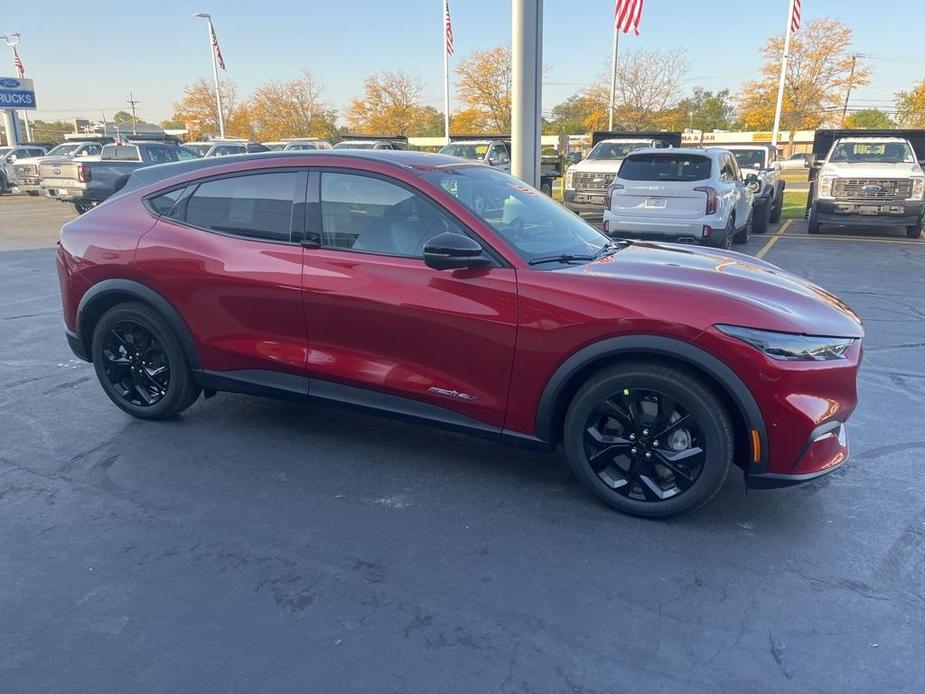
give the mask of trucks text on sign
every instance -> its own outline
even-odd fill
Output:
[[[10,77],[0,77],[0,109],[29,110],[36,110],[36,101],[33,83],[32,79],[22,79]]]

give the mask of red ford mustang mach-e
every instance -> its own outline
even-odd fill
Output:
[[[249,155],[152,167],[136,173],[121,194],[63,227],[57,260],[68,340],[76,355],[93,363],[105,393],[124,411],[149,420],[171,417],[217,391],[308,397],[381,411],[528,447],[549,448],[561,443],[576,477],[594,494],[621,511],[644,516],[667,516],[701,505],[716,495],[733,463],[743,470],[749,487],[783,486],[810,480],[833,470],[848,458],[845,423],[854,409],[863,330],[859,317],[833,295],[770,264],[736,253],[667,244],[611,240],[541,193],[499,170],[445,156],[408,152],[324,152]]]

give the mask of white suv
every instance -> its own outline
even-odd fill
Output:
[[[753,194],[748,186],[756,183],[758,177],[750,173],[744,178],[733,155],[727,150],[715,148],[705,149],[686,148],[664,149],[650,148],[635,151],[626,157],[608,191],[604,213],[604,230],[609,236],[624,237],[638,235],[677,241],[698,242],[722,248],[731,248],[733,242],[746,243],[750,235]]]

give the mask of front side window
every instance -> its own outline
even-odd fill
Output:
[[[676,153],[668,150],[663,152],[631,155],[624,160],[618,174],[619,179],[634,181],[696,181],[709,179],[711,172],[711,163],[709,157],[697,154]]]
[[[591,256],[599,253],[609,245],[609,239],[569,210],[542,193],[500,170],[489,167],[465,165],[442,167],[421,174],[424,178],[455,198],[489,226],[516,252],[526,261],[560,255]]]
[[[427,240],[445,231],[458,231],[458,226],[432,202],[406,188],[379,178],[355,174],[324,172],[321,176],[322,239],[325,246],[340,249],[418,258],[423,257],[423,246]]]
[[[281,241],[291,241],[290,229],[298,176],[297,172],[274,172],[230,177],[201,183],[186,203],[185,220],[190,225],[213,231],[244,236],[262,240]]]

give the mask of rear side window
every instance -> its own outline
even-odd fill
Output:
[[[297,172],[275,172],[232,177],[201,183],[186,204],[185,220],[188,224],[209,230],[271,241],[289,241],[293,207],[298,177]]]
[[[113,145],[104,147],[101,158],[104,160],[129,161],[139,161],[138,149],[134,146],[127,146]]]
[[[148,204],[153,211],[159,215],[170,216],[175,216],[170,214],[176,203],[180,198],[186,188],[180,188],[149,199]]]
[[[711,171],[711,162],[709,158],[701,155],[666,152],[631,155],[624,160],[618,174],[621,179],[636,181],[696,181],[709,179]]]

